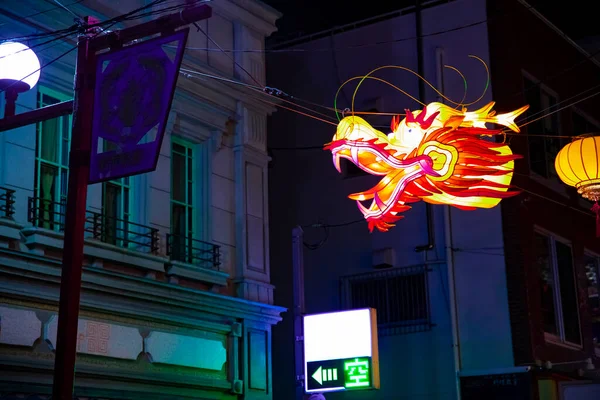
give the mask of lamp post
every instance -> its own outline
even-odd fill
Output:
[[[4,118],[15,116],[16,102],[19,93],[32,89],[38,81],[40,76],[40,65],[39,60],[35,53],[28,47],[21,43],[8,41],[0,44],[0,90],[4,91],[6,100]]]

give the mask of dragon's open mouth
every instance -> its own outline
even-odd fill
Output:
[[[326,149],[331,150],[334,164],[337,170],[341,173],[340,160],[344,157],[366,172],[373,175],[385,176],[372,188],[362,192],[352,194],[348,197],[356,201],[360,210],[368,221],[387,221],[384,217],[388,215],[394,220],[398,219],[397,213],[411,208],[400,200],[405,191],[408,184],[418,178],[427,175],[440,176],[433,168],[433,159],[427,155],[421,155],[400,159],[395,156],[396,151],[389,151],[384,144],[377,144],[375,140],[360,141],[338,140],[329,144]],[[367,207],[360,202],[372,199],[371,204]]]

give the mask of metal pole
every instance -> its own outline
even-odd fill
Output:
[[[74,374],[78,328],[78,320],[83,257],[84,234],[91,140],[93,107],[94,53],[90,48],[90,38],[81,35],[79,42],[74,86],[75,98],[71,148],[69,160],[69,173],[63,256],[60,291],[60,298],[53,389],[53,400],[71,400],[73,396]]]
[[[5,90],[5,103],[4,118],[8,117],[12,117],[15,115],[16,109],[16,101],[18,96],[18,92],[14,89],[10,88]]]
[[[295,399],[299,400],[303,399],[305,389],[303,345],[304,344],[303,331],[303,322],[302,318],[305,313],[304,282],[304,271],[303,252],[304,250],[303,233],[302,227],[298,226],[292,230],[292,258],[293,280],[293,307],[294,329],[294,351],[296,382],[296,388]]]
[[[72,113],[73,105],[73,100],[67,100],[69,101],[62,102],[26,112],[14,115],[9,118],[0,119],[0,132],[6,131],[42,121],[59,117],[63,115],[67,115]],[[7,112],[5,110],[5,116],[7,116]]]
[[[417,53],[417,71],[420,76],[424,76],[424,61],[422,31],[422,5],[420,0],[416,0],[415,4],[416,6],[415,15],[416,19]],[[428,251],[434,249],[434,233],[433,226],[432,207],[430,203],[425,203],[426,210],[427,230],[427,244],[421,245],[415,247],[416,252]],[[419,100],[426,105],[425,94],[425,83],[422,79],[418,79]]]

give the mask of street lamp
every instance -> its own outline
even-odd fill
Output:
[[[32,89],[38,81],[40,76],[40,65],[39,60],[35,53],[28,47],[21,43],[8,41],[0,44],[0,90],[5,92],[6,103],[5,108],[4,117],[14,116],[16,99],[19,93]]]

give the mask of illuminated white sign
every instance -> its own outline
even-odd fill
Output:
[[[379,375],[376,309],[367,308],[355,310],[311,315],[304,316],[304,344],[305,386],[306,392],[317,392],[379,388]]]

